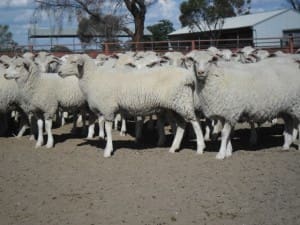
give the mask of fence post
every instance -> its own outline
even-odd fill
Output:
[[[192,40],[191,46],[191,50],[195,50],[195,40]]]
[[[104,48],[104,53],[105,55],[109,55],[109,48],[108,43],[104,43],[105,49]]]
[[[293,36],[290,36],[289,39],[289,53],[293,54],[294,52],[294,41]]]

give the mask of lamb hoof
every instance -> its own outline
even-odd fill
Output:
[[[36,149],[41,147],[43,145],[40,143],[36,143],[35,147]]]
[[[93,140],[93,136],[88,136],[84,139],[89,140]]]
[[[104,158],[108,158],[111,157],[111,152],[104,151]]]
[[[285,150],[289,150],[291,148],[287,145],[283,145],[282,149]]]
[[[223,160],[225,157],[225,155],[220,153],[219,152],[216,156],[216,159]]]
[[[47,144],[46,147],[48,149],[53,148],[53,144],[51,143],[49,144]]]
[[[204,150],[206,146],[205,147],[205,143],[198,145],[196,154],[200,155],[204,153]]]
[[[172,149],[172,147],[169,151],[169,153],[176,153],[177,149]]]
[[[30,135],[29,140],[31,141],[35,141],[36,140],[34,135]]]
[[[228,158],[232,156],[232,153],[226,153],[226,158]]]
[[[204,153],[203,149],[200,149],[196,151],[197,156],[198,155],[202,155]]]
[[[120,134],[120,136],[126,136],[126,133],[123,131],[121,131]]]

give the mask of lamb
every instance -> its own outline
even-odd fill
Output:
[[[251,55],[252,56],[254,56],[258,62],[259,61],[269,57],[270,55],[270,54],[267,50],[257,49],[259,50],[255,50]]]
[[[198,70],[200,72],[204,72],[206,68],[210,61],[214,58],[225,61],[230,61],[238,63],[245,63],[245,62],[246,58],[244,57],[248,56],[247,57],[255,51],[255,49],[249,46],[248,46],[241,49],[239,55],[243,55],[241,59],[245,58],[245,60],[240,60],[238,61],[232,57],[233,55],[230,50],[221,50],[221,55],[212,55],[211,52],[203,50],[201,51],[196,50],[189,53],[183,58],[183,62],[184,66],[191,68],[194,62],[197,62]],[[207,118],[206,117],[205,136],[204,135],[205,140],[210,140],[210,134],[212,134],[212,136],[217,136],[218,132],[221,132],[220,128],[221,126],[219,122],[213,120],[211,121]],[[249,139],[249,143],[252,145],[256,145],[257,141],[257,136],[255,128],[255,124],[252,121],[248,121],[250,125],[251,129],[251,134]],[[201,112],[201,104],[197,103],[197,100],[196,102],[196,111]],[[240,122],[245,122],[241,120]],[[247,61],[248,63],[251,61]]]
[[[155,63],[161,59],[156,54],[156,53],[149,51],[151,52],[136,52],[138,53],[129,52],[116,54],[111,57],[115,59],[114,65],[113,63],[112,67],[115,68],[121,69],[124,71],[130,71],[138,69],[146,69],[149,67],[154,66],[151,64],[157,64]],[[115,129],[117,129],[118,122],[122,119],[122,124],[121,128],[120,135],[123,136],[126,134],[126,121],[124,115],[118,114],[117,114],[115,118]],[[142,128],[144,120],[144,118],[138,116],[136,119],[136,141],[137,143],[140,139],[142,135]],[[161,128],[159,132],[159,136],[158,145],[161,146],[163,145],[165,137],[162,133]],[[150,122],[153,122],[152,117],[151,115],[150,118]]]
[[[22,136],[28,127],[29,121],[28,122],[29,112],[26,111],[27,107],[26,105],[21,105],[19,100],[20,96],[19,89],[16,83],[16,82],[8,80],[4,78],[4,75],[12,60],[12,59],[7,56],[4,55],[0,57],[0,113],[4,115],[4,126],[3,125],[4,129],[3,128],[4,131],[7,127],[8,116],[5,116],[10,111],[14,110],[15,114],[19,114],[20,116],[20,122],[21,128],[18,133],[16,137],[18,138]],[[32,140],[34,139],[34,135],[31,135],[30,138]]]
[[[217,48],[213,46],[211,46],[206,50],[213,55],[221,55],[222,54],[221,50],[220,50]]]
[[[60,59],[56,57],[50,53],[44,51],[40,51],[34,56],[34,60],[38,65],[40,69],[41,72],[48,73],[52,73],[57,72],[58,66],[60,62]]]
[[[170,63],[168,64],[171,65],[180,66],[182,61],[181,59],[185,56],[180,52],[166,52],[162,57],[162,59],[166,60]]]
[[[23,54],[22,57],[32,60],[34,60],[35,56],[36,55],[31,52],[27,52]]]
[[[33,113],[37,117],[38,131],[38,139],[36,144],[36,148],[42,146],[43,142],[43,117],[45,120],[45,126],[48,136],[46,147],[49,148],[53,147],[54,141],[51,130],[52,126],[52,121],[59,106],[66,108],[79,107],[85,104],[85,99],[79,87],[78,79],[74,77],[71,77],[66,80],[54,74],[43,74],[40,72],[38,67],[33,61],[18,57],[13,60],[6,72],[4,76],[7,79],[15,79],[19,89],[22,105],[26,105],[28,111]]]
[[[136,116],[147,115],[158,112],[164,108],[172,110],[179,115],[177,131],[172,145],[169,152],[175,152],[180,146],[184,131],[185,121],[190,121],[194,128],[197,138],[197,153],[202,153],[205,145],[203,139],[202,132],[196,118],[193,103],[193,88],[196,82],[194,74],[184,68],[172,67],[168,68],[162,67],[153,68],[148,70],[137,70],[127,73],[118,69],[108,69],[97,67],[92,60],[84,56],[78,56],[78,60],[70,64],[62,64],[59,74],[63,77],[75,75],[80,79],[80,86],[89,104],[89,106],[94,112],[103,114],[105,121],[105,128],[107,136],[107,141],[104,153],[104,157],[110,157],[113,151],[112,134],[111,135],[112,123],[117,112],[121,112]]]
[[[216,158],[223,159],[232,155],[232,147],[230,139],[230,134],[236,123],[243,117],[254,122],[264,122],[279,116],[283,118],[285,122],[285,142],[282,149],[288,149],[293,141],[292,136],[293,125],[297,125],[298,131],[300,128],[299,124],[300,118],[300,82],[299,69],[297,63],[293,60],[288,58],[284,60],[267,59],[253,64],[243,64],[232,62],[210,62],[205,71],[197,70],[197,64],[195,64],[194,69],[199,81],[196,89],[199,96],[198,100],[205,115],[210,118],[217,118],[223,121],[224,125],[222,131],[222,139],[220,148]]]
[[[8,128],[8,114],[11,109],[12,106],[16,103],[18,96],[18,88],[15,82],[6,80],[3,75],[8,64],[10,60],[10,58],[6,56],[1,56],[0,59],[0,117],[2,122],[1,123],[2,125],[0,131],[0,135],[4,135],[6,132]]]

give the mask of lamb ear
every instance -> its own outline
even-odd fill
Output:
[[[183,68],[188,69],[188,65],[187,67],[185,58],[183,58],[182,57],[181,62],[180,64]]]
[[[30,61],[25,60],[23,63],[25,69],[29,72],[30,67],[31,65]]]
[[[78,76],[80,79],[83,75],[83,65],[78,64],[77,66],[78,70]]]
[[[131,67],[134,68],[137,66],[131,62],[124,65],[129,66]]]
[[[209,63],[217,64],[217,62],[219,59],[219,57],[215,56],[214,55],[211,59],[210,61],[209,59]]]
[[[269,58],[276,57],[278,56],[274,53],[271,53],[269,56]]]
[[[116,54],[111,55],[110,57],[115,59],[119,59],[119,56]]]
[[[147,65],[146,66],[150,68],[155,67],[153,66],[159,65],[163,62],[161,59],[160,61],[156,61],[151,63]]]
[[[81,59],[79,59],[77,65],[78,72],[78,76],[80,79],[83,75],[84,71],[84,61],[81,57]]]
[[[0,59],[0,64],[1,64],[7,69],[9,66],[9,64],[4,61]]]

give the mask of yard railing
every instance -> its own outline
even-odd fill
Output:
[[[227,48],[235,51],[245,46],[250,46],[261,49],[267,49],[271,51],[280,50],[289,53],[294,53],[296,49],[300,48],[300,36],[295,37],[289,36],[285,36],[283,37],[274,37],[250,39],[251,38],[227,39],[218,39],[196,40],[175,40],[161,41],[133,42],[115,42],[111,43],[107,42],[98,44],[93,46],[84,46],[80,44],[66,44],[58,46],[42,45],[12,46],[14,47],[0,47],[0,55],[4,54],[12,56],[26,52],[50,51],[54,53],[55,55],[60,56],[71,53],[86,53],[94,57],[100,53],[103,53],[107,55],[113,54],[118,52],[131,51],[154,51],[158,52],[175,51],[186,53],[192,50],[199,49],[206,49],[211,46],[214,46],[221,49]]]

